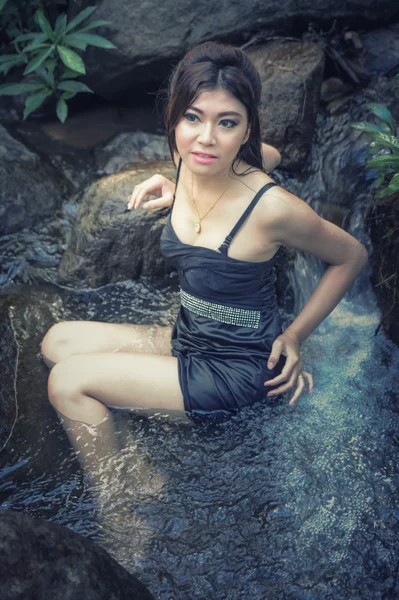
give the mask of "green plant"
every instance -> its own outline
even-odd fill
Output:
[[[376,182],[376,187],[386,186],[379,190],[375,195],[376,199],[391,195],[399,191],[399,139],[397,135],[394,121],[391,113],[388,108],[381,104],[377,103],[369,103],[365,105],[379,120],[378,124],[366,122],[361,122],[351,123],[351,127],[367,132],[372,141],[369,145],[368,157],[364,167],[369,168],[375,168],[381,173]]]
[[[57,16],[60,6],[68,6],[68,0],[0,0],[0,34],[1,32],[0,42],[9,43],[16,37],[22,33],[31,31],[35,12],[39,9],[45,11],[52,16]]]
[[[41,9],[36,11],[34,18],[39,31],[20,34],[11,41],[15,49],[15,54],[7,54],[0,56],[0,72],[6,76],[11,69],[26,64],[23,74],[25,81],[17,83],[5,83],[0,85],[0,95],[12,95],[27,94],[25,102],[24,119],[41,106],[45,99],[53,95],[57,98],[56,113],[61,123],[66,120],[68,113],[67,100],[72,98],[80,92],[93,92],[86,84],[75,79],[86,73],[85,64],[78,51],[84,52],[89,45],[108,49],[115,48],[114,44],[99,35],[87,32],[109,23],[102,20],[86,22],[97,7],[90,6],[78,14],[68,23],[66,13],[59,14],[53,28]],[[0,0],[0,9],[5,6],[7,0]]]
[[[391,113],[383,104],[371,103],[365,106],[379,119],[378,123],[361,122],[357,123],[351,123],[351,126],[367,133],[371,140],[368,147],[368,156],[365,164],[365,168],[376,168],[379,172],[379,176],[376,181],[376,188],[381,188],[374,193],[375,201],[369,216],[370,230],[374,248],[373,271],[373,277],[377,282],[375,286],[383,313],[379,324],[375,331],[376,335],[384,322],[387,330],[392,331],[397,330],[397,319],[399,312],[399,234],[399,139],[396,133],[394,120]]]

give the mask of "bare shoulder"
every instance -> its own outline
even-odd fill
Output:
[[[238,166],[234,168],[235,174],[235,180],[239,183],[246,187],[251,191],[255,193],[262,187],[266,184],[274,181],[268,174],[261,170],[242,161],[241,161]]]
[[[270,239],[281,244],[290,245],[287,238],[281,236],[281,230],[287,226],[297,227],[313,218],[319,220],[320,218],[309,206],[306,202],[279,185],[275,185],[264,193],[259,201],[259,215],[261,226]]]

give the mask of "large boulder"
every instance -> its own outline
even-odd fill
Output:
[[[141,208],[126,212],[126,205],[135,185],[158,173],[174,181],[176,173],[172,162],[160,162],[140,165],[125,171],[105,177],[91,185],[81,200],[75,225],[70,240],[69,246],[62,257],[58,274],[58,281],[78,288],[85,287],[93,288],[113,282],[137,278],[142,275],[162,276],[168,271],[159,249],[160,236],[166,220],[167,210],[147,211]]]
[[[101,148],[97,148],[94,153],[98,171],[107,175],[117,172],[125,168],[129,165],[145,162],[153,162],[170,160],[170,150],[167,141],[166,135],[161,135],[153,134],[141,131],[135,132],[125,132],[118,135]]]
[[[134,575],[128,572],[103,549],[84,537],[65,527],[32,518],[21,513],[4,510],[0,512],[0,587],[2,600],[32,600],[36,599],[69,600],[155,600],[147,589]]]
[[[397,4],[391,0],[379,0],[377,11],[374,0],[361,0],[343,3],[332,0],[303,0],[300,4],[295,0],[266,0],[262,2],[255,0],[227,0],[217,3],[207,0],[201,0],[195,3],[185,0],[176,3],[172,0],[137,2],[129,0],[99,0],[93,19],[107,19],[110,23],[102,32],[117,46],[116,50],[105,51],[97,48],[89,48],[85,58],[88,69],[88,84],[98,93],[107,98],[117,97],[125,90],[152,81],[158,82],[164,80],[171,62],[182,56],[190,47],[210,39],[225,41],[247,39],[248,35],[261,31],[281,35],[291,35],[299,19],[303,23],[325,19],[341,19],[345,22],[359,19],[373,23],[387,21],[397,13]],[[76,0],[70,3],[70,16],[83,8],[93,4],[93,0]]]
[[[258,70],[262,83],[262,92],[260,112],[261,121],[263,125],[262,140],[278,148],[282,157],[280,168],[298,171],[303,165],[310,150],[320,99],[320,91],[324,69],[324,53],[320,47],[310,42],[271,42],[251,48],[248,53]]]
[[[365,51],[362,57],[366,67],[371,73],[379,75],[394,73],[399,63],[399,23],[395,23],[390,27],[386,27],[363,33],[362,38],[362,43]]]
[[[0,236],[26,228],[53,214],[61,204],[64,196],[70,191],[70,186],[64,178],[52,167],[44,162],[41,157],[28,149],[20,142],[13,138],[0,124]]]

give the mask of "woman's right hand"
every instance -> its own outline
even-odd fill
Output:
[[[175,189],[175,184],[165,177],[159,174],[155,174],[150,178],[135,186],[132,194],[127,205],[127,210],[137,209],[147,195],[151,195],[156,196],[156,199],[149,200],[142,205],[145,210],[153,210],[171,206],[173,202],[173,196]]]

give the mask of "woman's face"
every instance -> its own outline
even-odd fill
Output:
[[[245,106],[237,99],[224,89],[219,88],[215,90],[202,92],[196,100],[185,111],[175,129],[176,146],[183,161],[193,173],[211,175],[229,170],[241,146],[249,137],[247,112]],[[215,158],[201,158],[200,153],[213,156]]]

